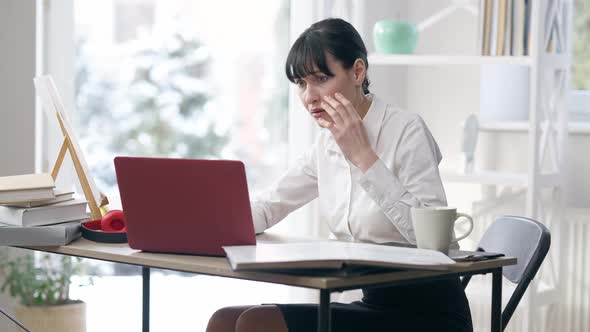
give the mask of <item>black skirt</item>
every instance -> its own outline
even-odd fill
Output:
[[[363,300],[350,303],[330,303],[332,332],[366,331],[473,331],[469,305],[462,286],[458,278],[448,279],[394,287],[363,289]],[[289,332],[308,332],[317,330],[318,304],[277,304],[283,315]]]

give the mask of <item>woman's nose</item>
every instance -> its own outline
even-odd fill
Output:
[[[318,103],[319,101],[320,96],[317,90],[311,87],[307,87],[304,93],[304,103],[307,105],[314,105]]]

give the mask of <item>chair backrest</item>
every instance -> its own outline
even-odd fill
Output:
[[[503,275],[509,280],[517,284],[516,288],[502,313],[502,331],[505,328],[532,279],[534,278],[550,247],[550,232],[543,224],[528,218],[513,216],[503,216],[496,219],[485,232],[478,245],[479,249],[484,251],[502,253],[508,256],[517,257],[517,264],[503,268]]]

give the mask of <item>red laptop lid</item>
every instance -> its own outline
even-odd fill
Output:
[[[123,210],[126,218],[128,243],[131,248],[147,251],[196,254],[205,255],[225,255],[222,246],[229,245],[252,245],[256,243],[244,165],[239,161],[128,157],[116,157],[114,161]]]

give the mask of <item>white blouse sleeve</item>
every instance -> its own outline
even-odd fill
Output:
[[[393,165],[386,165],[380,158],[363,174],[359,172],[361,174],[357,180],[361,186],[378,205],[387,217],[409,243],[416,244],[415,236],[411,220],[410,207],[427,206],[446,206],[446,197],[438,169],[438,165],[442,157],[435,141],[427,127],[420,117],[416,116],[405,128],[397,145],[397,150]]]
[[[311,149],[298,158],[294,164],[267,190],[256,196],[252,201],[251,205],[254,224],[256,234],[262,233],[266,229],[274,225],[280,221],[290,213],[314,199],[318,196],[317,173],[316,144]]]

